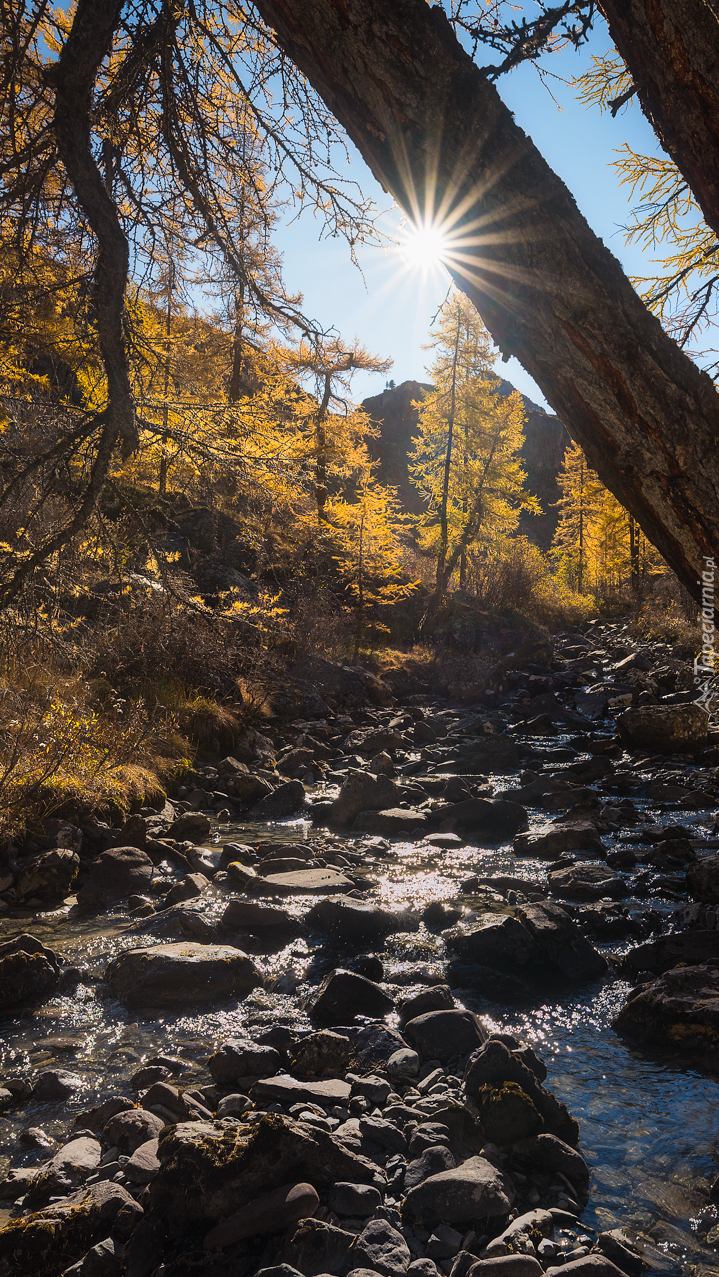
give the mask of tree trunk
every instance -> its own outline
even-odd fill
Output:
[[[451,274],[476,306],[504,356],[515,355],[534,378],[604,483],[624,504],[696,598],[702,561],[719,546],[719,399],[710,378],[687,358],[638,298],[618,264],[581,216],[572,198],[458,42],[442,10],[416,0],[278,0],[257,0],[258,8],[277,33],[280,44],[306,74],[348,132],[380,182],[414,219],[435,213],[458,243]]]
[[[719,0],[601,0],[600,7],[606,17],[612,39],[631,72],[642,108],[663,147],[673,159],[693,192],[708,224],[719,237],[719,79],[717,72],[719,53]]]

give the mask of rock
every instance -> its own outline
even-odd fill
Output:
[[[705,711],[698,705],[693,704],[666,706],[652,705],[631,707],[617,716],[616,722],[623,745],[630,748],[647,748],[655,752],[673,753],[701,748],[706,745],[709,719]]]
[[[102,907],[127,898],[130,894],[142,894],[149,888],[154,870],[153,862],[145,851],[131,846],[111,848],[101,853],[92,864],[87,880],[77,893],[78,904],[88,907]]]
[[[167,832],[167,837],[180,841],[189,841],[195,843],[202,843],[209,837],[211,830],[211,821],[209,817],[199,812],[187,811],[178,817],[170,826]]]
[[[159,1141],[156,1137],[148,1140],[136,1147],[124,1168],[125,1175],[131,1182],[142,1185],[149,1183],[159,1171],[160,1165],[157,1154]]]
[[[559,1277],[567,1272],[570,1277],[622,1277],[622,1270],[603,1255],[589,1254],[578,1259],[572,1260],[560,1266],[548,1267],[545,1271],[547,1277]]]
[[[316,868],[270,874],[257,878],[252,886],[253,891],[273,895],[332,894],[336,892],[348,892],[354,889],[355,884],[351,879],[331,868]]]
[[[106,1145],[111,1147],[116,1146],[121,1153],[131,1154],[147,1141],[157,1139],[165,1124],[162,1118],[142,1108],[134,1108],[112,1116],[101,1132],[101,1138]]]
[[[615,900],[623,898],[630,894],[628,883],[605,865],[576,864],[552,871],[548,876],[548,885],[551,893],[563,899],[586,901],[593,901],[608,897]]]
[[[404,1000],[399,1004],[398,1011],[400,1025],[404,1025],[410,1020],[422,1015],[433,1011],[454,1009],[454,998],[448,985],[442,984],[433,986],[410,998]]]
[[[399,794],[397,786],[385,775],[376,776],[369,772],[350,769],[339,794],[332,804],[330,812],[331,824],[350,827],[360,812],[379,811],[396,807]]]
[[[297,813],[305,804],[306,798],[304,786],[300,780],[291,780],[280,785],[270,794],[264,797],[250,809],[248,815],[254,819],[269,821],[285,819]]]
[[[719,968],[705,965],[670,969],[650,983],[632,991],[624,1005],[612,1022],[612,1026],[617,1033],[633,1042],[663,1050],[672,1049],[716,1058],[716,1050],[719,1045]]]
[[[463,1162],[461,1166],[434,1175],[408,1191],[403,1204],[403,1213],[412,1218],[426,1220],[437,1219],[449,1223],[507,1216],[516,1195],[511,1179],[482,1156],[474,1156]]]
[[[291,1065],[293,1073],[302,1079],[313,1080],[325,1077],[336,1077],[346,1071],[349,1059],[350,1042],[346,1036],[327,1030],[321,1030],[303,1038],[296,1049]]]
[[[26,1277],[58,1277],[85,1255],[90,1247],[105,1240],[111,1232],[120,1239],[126,1238],[143,1215],[142,1209],[121,1185],[104,1181],[78,1191],[38,1212],[12,1220],[0,1230],[0,1273],[19,1273]]]
[[[192,873],[185,876],[172,887],[165,898],[165,902],[168,906],[201,896],[203,892],[210,885],[208,877],[201,873]]]
[[[373,1163],[348,1151],[328,1133],[277,1114],[271,1114],[252,1124],[227,1125],[222,1122],[203,1123],[191,1122],[165,1128],[158,1149],[161,1170],[150,1185],[149,1193],[154,1213],[166,1218],[172,1234],[176,1235],[195,1219],[219,1219],[233,1213],[237,1206],[290,1182],[296,1169],[302,1168],[303,1182],[311,1182],[316,1186],[328,1186],[338,1181],[371,1182],[376,1169]]]
[[[436,823],[452,820],[462,829],[494,839],[502,839],[511,837],[527,827],[528,817],[526,809],[519,804],[503,798],[470,798],[440,808],[432,815]]]
[[[368,1117],[364,1116],[359,1119],[359,1126],[361,1134],[368,1140],[384,1151],[390,1154],[402,1153],[406,1152],[407,1144],[405,1136],[391,1121],[378,1117],[372,1116]]]
[[[639,1247],[622,1228],[616,1228],[599,1234],[597,1241],[599,1247],[605,1256],[626,1274],[630,1277],[639,1277],[642,1272],[651,1266],[643,1259],[642,1251]]]
[[[464,1086],[468,1096],[478,1097],[481,1090],[483,1106],[489,1111],[494,1097],[484,1087],[500,1091],[508,1085],[517,1086],[532,1102],[541,1119],[541,1124],[552,1133],[573,1146],[577,1144],[579,1136],[578,1124],[568,1111],[565,1105],[544,1089],[533,1071],[517,1052],[510,1051],[506,1044],[496,1038],[491,1038],[472,1056],[465,1069]],[[523,1135],[515,1135],[513,1139],[522,1139]]]
[[[291,1271],[297,1271],[305,1277],[329,1277],[330,1273],[341,1277],[346,1274],[351,1264],[351,1252],[355,1239],[355,1234],[314,1219],[305,1219],[280,1249],[279,1256],[284,1262],[283,1267],[288,1264],[292,1266]]]
[[[300,1182],[281,1186],[271,1192],[249,1202],[238,1211],[223,1220],[207,1234],[204,1240],[204,1249],[209,1250],[226,1247],[244,1239],[268,1232],[278,1232],[297,1220],[313,1216],[319,1204],[319,1196],[312,1185]]]
[[[553,1134],[545,1133],[529,1139],[522,1140],[515,1144],[512,1154],[521,1166],[535,1173],[560,1172],[568,1177],[576,1189],[582,1196],[581,1200],[587,1201],[589,1191],[589,1168],[577,1150]]]
[[[673,933],[635,947],[623,956],[623,964],[632,976],[642,971],[660,974],[680,964],[694,967],[710,961],[719,961],[719,930],[692,929],[688,931]]]
[[[365,1227],[358,1237],[353,1250],[353,1260],[355,1264],[363,1266],[386,1277],[403,1277],[411,1260],[410,1251],[401,1233],[384,1219],[373,1219]]]
[[[278,1051],[267,1045],[261,1045],[248,1038],[227,1040],[207,1061],[207,1066],[217,1086],[225,1089],[234,1085],[240,1080],[250,1076],[259,1077],[271,1076],[278,1071],[281,1065],[281,1057]]]
[[[65,848],[56,848],[23,859],[20,863],[20,869],[15,887],[17,901],[36,897],[63,897],[68,894],[79,869],[80,859],[76,852]]]
[[[477,923],[469,926],[461,925],[445,933],[444,938],[448,950],[465,962],[498,964],[512,967],[522,967],[538,958],[538,945],[528,930],[517,918],[492,913],[480,915]]]
[[[62,1277],[120,1277],[125,1271],[123,1255],[123,1246],[112,1238],[107,1238],[102,1242],[98,1243],[93,1247],[75,1264],[66,1270]]]
[[[359,1218],[366,1218],[371,1215],[382,1202],[382,1197],[379,1189],[372,1185],[346,1182],[338,1182],[332,1186],[328,1194],[327,1203],[330,1209],[338,1215]]]
[[[513,850],[515,855],[554,860],[574,851],[589,851],[601,856],[605,853],[601,838],[595,825],[590,820],[573,820],[575,821],[552,824],[531,832],[518,834],[513,841]]]
[[[544,1271],[538,1260],[531,1255],[523,1254],[511,1254],[504,1256],[497,1256],[480,1261],[472,1265],[468,1270],[467,1277],[472,1273],[472,1277],[515,1277],[540,1277]]]
[[[221,918],[222,927],[261,934],[269,929],[296,933],[299,929],[299,923],[286,910],[276,906],[263,905],[247,899],[237,898],[229,901]]]
[[[463,1234],[447,1225],[439,1224],[435,1228],[426,1244],[427,1253],[430,1258],[436,1261],[446,1260],[452,1258],[457,1254],[461,1247]]]
[[[38,997],[49,994],[56,988],[59,978],[59,962],[56,954],[30,934],[21,934],[10,939],[0,942],[0,1011],[22,1005]]]
[[[465,1056],[483,1043],[487,1037],[487,1032],[474,1014],[468,1011],[454,1009],[428,1012],[406,1023],[403,1031],[410,1045],[416,1048],[425,1060],[440,1060],[443,1064],[456,1055]]]
[[[256,775],[235,773],[227,781],[227,793],[242,804],[255,805],[261,800],[273,793],[273,786],[265,779]]]
[[[328,934],[334,939],[350,945],[385,939],[387,935],[401,931],[415,931],[419,929],[419,919],[408,911],[396,912],[382,908],[373,901],[362,901],[342,896],[328,896],[314,904],[305,917],[306,924],[312,929]]]
[[[387,1072],[390,1077],[401,1078],[416,1077],[420,1068],[420,1058],[418,1053],[408,1048],[400,1048],[387,1060],[386,1067]]]
[[[606,959],[589,942],[566,912],[558,905],[546,902],[523,905],[518,912],[518,916],[543,954],[566,976],[572,980],[588,979],[604,974],[608,965]]]
[[[66,1144],[47,1162],[36,1173],[31,1187],[26,1196],[25,1205],[32,1209],[45,1202],[53,1195],[61,1196],[78,1187],[99,1165],[102,1151],[99,1141],[86,1136],[72,1140]]]
[[[45,1070],[36,1079],[32,1093],[33,1101],[52,1101],[68,1099],[83,1085],[83,1080],[78,1074],[61,1069]]]
[[[689,867],[686,877],[687,890],[691,899],[705,903],[719,904],[719,854],[704,855],[700,860]]]
[[[413,838],[420,838],[427,825],[427,813],[413,808],[394,807],[377,811],[361,811],[353,821],[352,832],[362,832],[379,836],[396,836],[407,835]]]
[[[352,1020],[357,1014],[382,1019],[394,1006],[394,1002],[377,984],[358,974],[342,969],[336,969],[327,976],[317,991],[310,996],[306,1003],[306,1009],[313,1020],[329,1024],[342,1024]]]
[[[408,1192],[417,1185],[434,1176],[456,1167],[456,1161],[451,1151],[445,1144],[434,1144],[424,1150],[418,1157],[414,1157],[408,1164],[404,1176],[404,1191]]]
[[[479,1087],[475,1096],[475,1101],[483,1129],[489,1141],[503,1147],[534,1134],[543,1128],[542,1119],[530,1097],[515,1082],[505,1082],[498,1086],[487,1084]]]
[[[374,756],[370,762],[369,769],[375,776],[384,776],[391,777],[395,776],[395,768],[390,754],[385,751],[381,751]]]
[[[285,1074],[280,1074],[271,1078],[259,1080],[251,1089],[251,1094],[254,1101],[261,1104],[277,1101],[287,1106],[300,1102],[309,1104],[316,1103],[320,1105],[345,1105],[349,1099],[351,1090],[350,1084],[338,1078],[322,1081],[300,1081]]]
[[[254,988],[262,984],[262,978],[252,962],[245,954],[231,947],[187,942],[124,951],[110,963],[105,972],[105,978],[116,998],[128,1006],[185,1006],[231,997],[243,998]]]

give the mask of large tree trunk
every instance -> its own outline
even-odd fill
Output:
[[[694,194],[709,225],[719,234],[719,0],[601,0],[600,7],[608,21],[611,37],[631,72],[642,107],[662,145],[677,165]]]
[[[413,218],[435,210],[458,240],[452,275],[477,308],[504,355],[516,355],[538,384],[605,484],[621,500],[695,596],[702,560],[719,546],[719,399],[710,378],[688,359],[641,302],[617,263],[580,215],[571,196],[459,44],[441,9],[413,0],[255,0],[285,50],[308,77],[346,129],[380,182]]]

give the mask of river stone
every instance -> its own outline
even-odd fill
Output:
[[[409,1044],[415,1048],[425,1060],[439,1060],[444,1064],[455,1055],[464,1056],[474,1050],[486,1040],[487,1032],[476,1016],[470,1011],[454,1009],[428,1012],[409,1021],[404,1025],[403,1032]]]
[[[658,975],[681,964],[685,966],[698,966],[706,962],[719,960],[719,930],[706,930],[697,928],[682,932],[677,932],[634,947],[623,958],[623,965],[633,977],[640,971],[647,971]]]
[[[476,924],[461,924],[444,933],[444,939],[448,950],[467,962],[508,964],[512,967],[521,967],[530,962],[534,963],[538,956],[537,943],[522,922],[514,917],[490,913],[480,915]]]
[[[59,962],[56,954],[31,935],[24,933],[0,943],[0,1010],[21,1006],[31,1000],[54,991],[59,980]]]
[[[408,1192],[419,1184],[431,1177],[456,1167],[456,1161],[450,1149],[443,1144],[435,1144],[423,1150],[419,1156],[414,1158],[408,1163],[404,1176],[404,1191]]]
[[[346,1036],[327,1030],[321,1030],[303,1038],[296,1049],[291,1065],[293,1073],[304,1080],[314,1080],[325,1076],[336,1077],[346,1071],[349,1059],[350,1042]]]
[[[160,1165],[157,1154],[159,1141],[156,1137],[148,1140],[136,1147],[123,1169],[126,1177],[134,1183],[143,1185],[149,1183],[159,1171]]]
[[[239,800],[243,804],[256,804],[261,800],[273,793],[273,786],[263,778],[254,775],[237,773],[230,776],[226,783],[226,790],[229,795]]]
[[[626,1274],[604,1255],[590,1254],[560,1266],[551,1266],[545,1270],[546,1277],[556,1277],[568,1273],[570,1277],[626,1277]]]
[[[419,919],[409,911],[396,912],[382,908],[373,901],[363,901],[341,896],[328,896],[313,905],[305,917],[305,922],[311,929],[323,932],[336,940],[349,944],[369,942],[382,939],[396,931],[418,931]]]
[[[485,1084],[478,1088],[475,1099],[482,1127],[489,1141],[500,1146],[507,1146],[534,1134],[541,1130],[543,1122],[531,1098],[515,1083],[507,1082],[499,1086]]]
[[[415,839],[421,837],[428,823],[427,813],[413,808],[394,807],[377,811],[372,810],[359,812],[352,825],[352,832],[362,832],[377,836],[394,836],[407,835]]]
[[[149,1188],[153,1212],[166,1218],[173,1235],[178,1235],[195,1219],[218,1220],[233,1213],[237,1206],[285,1184],[297,1173],[306,1181],[324,1187],[340,1181],[371,1182],[377,1169],[371,1161],[348,1151],[328,1133],[278,1114],[268,1114],[256,1123],[225,1125],[223,1121],[182,1123],[165,1128],[159,1143],[158,1152],[161,1168]]]
[[[99,1165],[102,1152],[100,1142],[88,1136],[82,1136],[67,1143],[47,1162],[43,1164],[35,1174],[31,1187],[26,1197],[25,1205],[32,1209],[48,1200],[51,1195],[61,1196],[80,1185]]]
[[[437,1219],[449,1223],[507,1216],[516,1195],[511,1179],[482,1156],[474,1156],[463,1162],[461,1166],[433,1175],[409,1191],[404,1200],[402,1213],[411,1218],[426,1220]]]
[[[623,744],[630,748],[648,748],[654,752],[673,753],[701,748],[706,745],[709,721],[707,713],[698,705],[692,704],[669,706],[648,705],[632,707],[617,716],[616,723]]]
[[[477,1262],[471,1265],[467,1272],[467,1277],[472,1273],[472,1277],[516,1277],[543,1277],[544,1270],[538,1260],[533,1256],[526,1254],[509,1254],[505,1256],[495,1256]]]
[[[249,957],[233,947],[187,942],[124,951],[110,963],[105,972],[105,978],[116,998],[127,1006],[185,1006],[231,997],[243,998],[254,988],[262,984],[262,978]]]
[[[181,842],[186,841],[196,843],[201,843],[209,837],[211,830],[211,821],[209,817],[200,812],[187,811],[181,814],[169,827],[166,836]]]
[[[348,1102],[351,1091],[351,1084],[337,1078],[321,1081],[299,1081],[284,1073],[270,1078],[262,1079],[255,1083],[251,1091],[252,1098],[256,1102],[264,1103],[276,1101],[286,1105],[302,1102],[309,1104],[315,1103],[323,1106],[334,1105],[344,1105]]]
[[[101,1132],[101,1138],[104,1144],[110,1147],[116,1146],[121,1153],[130,1154],[149,1140],[157,1138],[165,1125],[164,1121],[152,1112],[139,1108],[134,1108],[118,1114],[110,1119]]]
[[[604,865],[576,864],[548,873],[548,885],[551,893],[563,899],[586,901],[594,901],[607,897],[616,900],[625,897],[630,894],[628,883],[623,878]]]
[[[376,776],[369,772],[350,769],[338,795],[333,802],[330,809],[331,824],[350,827],[360,812],[379,811],[397,807],[400,790],[385,774]]]
[[[527,827],[528,817],[526,809],[519,804],[503,798],[468,798],[462,801],[438,808],[433,814],[434,823],[442,823],[446,820],[453,820],[460,828],[478,835],[483,835],[493,839],[502,839],[511,837]]]
[[[588,1198],[590,1173],[589,1168],[581,1155],[573,1148],[555,1135],[544,1133],[531,1138],[519,1141],[514,1146],[512,1154],[522,1166],[534,1172],[560,1172],[568,1177],[585,1202]]]
[[[605,973],[608,966],[607,960],[589,942],[566,912],[557,904],[546,902],[523,905],[518,912],[518,916],[544,955],[569,979],[580,980],[596,977]]]
[[[267,821],[282,820],[294,815],[305,805],[306,798],[304,786],[300,780],[291,780],[278,786],[272,793],[267,795],[254,805],[247,814],[252,818]]]
[[[207,1066],[217,1086],[224,1089],[234,1086],[241,1078],[273,1076],[281,1066],[281,1056],[275,1048],[257,1043],[250,1038],[238,1038],[225,1041],[207,1061]]]
[[[99,855],[93,863],[86,881],[77,894],[78,903],[90,907],[102,907],[126,898],[132,894],[143,894],[148,890],[154,871],[153,861],[146,852],[136,847],[127,846],[110,848]]]
[[[429,1012],[454,1009],[454,998],[448,985],[443,984],[432,987],[410,998],[405,999],[399,1004],[398,1011],[400,1025],[404,1025],[409,1021]]]
[[[713,966],[677,967],[667,971],[649,984],[631,992],[623,1007],[612,1022],[612,1026],[619,1035],[646,1046],[711,1055],[715,1060],[719,1039],[719,969]]]
[[[578,1143],[579,1133],[578,1124],[564,1104],[542,1086],[535,1073],[521,1057],[519,1053],[511,1051],[505,1043],[494,1037],[488,1040],[470,1059],[465,1070],[464,1087],[469,1097],[476,1097],[485,1085],[500,1088],[506,1084],[516,1084],[531,1100],[547,1128],[561,1139],[574,1146]]]
[[[719,904],[719,854],[704,855],[700,860],[689,867],[686,876],[686,882],[688,893],[691,899],[705,903]]]
[[[358,974],[342,969],[336,969],[327,976],[317,991],[307,999],[306,1008],[311,1018],[319,1022],[329,1024],[342,1024],[352,1020],[357,1014],[375,1018],[382,1018],[394,1008],[394,1001],[377,984]]]
[[[237,898],[229,901],[221,918],[222,927],[242,930],[252,933],[263,933],[269,929],[295,932],[300,929],[298,922],[286,910],[276,906],[263,905],[247,899]]]
[[[22,859],[15,887],[17,901],[38,897],[65,897],[70,890],[79,869],[80,859],[76,852],[65,848],[57,848]]]
[[[408,1048],[400,1048],[387,1060],[386,1069],[389,1076],[395,1078],[409,1078],[418,1076],[420,1066],[420,1058],[418,1053]]]
[[[401,1233],[385,1219],[373,1219],[368,1222],[358,1238],[353,1249],[353,1262],[385,1277],[403,1277],[411,1260],[409,1248]]]
[[[0,1229],[0,1274],[16,1273],[26,1277],[58,1277],[85,1255],[90,1247],[106,1239],[111,1232],[120,1240],[127,1239],[144,1212],[122,1185],[106,1181],[85,1188],[39,1211],[13,1220]]]
[[[315,868],[282,873],[269,874],[263,877],[258,876],[253,886],[253,891],[274,895],[331,894],[337,892],[349,892],[355,888],[354,882],[336,870],[329,868]]]
[[[643,1256],[643,1243],[638,1244],[620,1227],[600,1233],[597,1240],[601,1251],[629,1277],[639,1277],[646,1269],[647,1265]]]
[[[332,1186],[327,1197],[327,1203],[330,1209],[338,1215],[364,1219],[372,1215],[377,1208],[382,1204],[382,1196],[378,1188],[372,1185],[347,1182],[338,1182]]]
[[[38,1075],[33,1087],[32,1098],[36,1101],[54,1101],[68,1099],[83,1086],[83,1080],[80,1075],[66,1070],[58,1069],[52,1069],[44,1071]]]
[[[305,1277],[328,1277],[332,1274],[342,1277],[347,1273],[352,1261],[351,1254],[356,1237],[354,1233],[309,1217],[302,1221],[281,1247],[278,1258],[283,1261],[281,1268],[291,1266],[290,1272],[297,1271]]]
[[[289,1224],[301,1219],[313,1216],[319,1205],[319,1196],[312,1185],[300,1182],[284,1185],[248,1203],[235,1213],[224,1219],[205,1236],[203,1249],[208,1250],[226,1247],[244,1239],[268,1232],[274,1233],[284,1230]]]
[[[574,820],[547,826],[541,829],[519,834],[513,840],[513,851],[515,855],[554,860],[565,854],[580,851],[593,852],[599,856],[604,856],[604,846],[596,827],[590,820]]]

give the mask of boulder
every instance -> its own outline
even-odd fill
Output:
[[[433,986],[410,998],[404,999],[399,1005],[398,1010],[400,1026],[428,1012],[454,1009],[454,998],[448,985],[442,984]]]
[[[78,853],[66,848],[56,848],[25,858],[20,862],[20,868],[15,886],[17,900],[22,901],[33,897],[50,898],[64,897],[68,894],[77,875],[80,863]]]
[[[258,876],[251,884],[251,890],[257,894],[282,895],[300,895],[307,894],[318,895],[349,892],[355,888],[353,880],[331,868],[315,868],[268,874],[264,877]]]
[[[319,1196],[312,1185],[300,1182],[284,1185],[247,1203],[242,1208],[223,1220],[207,1234],[204,1240],[204,1250],[211,1250],[230,1246],[243,1239],[265,1233],[277,1233],[297,1220],[313,1216],[319,1204]]]
[[[203,813],[188,811],[178,817],[170,826],[167,832],[167,837],[180,841],[189,841],[195,843],[202,843],[209,837],[211,830],[211,819]]]
[[[52,1195],[61,1196],[78,1187],[99,1166],[102,1150],[99,1141],[88,1136],[83,1136],[68,1142],[47,1162],[42,1165],[35,1175],[31,1186],[25,1198],[25,1206],[32,1209],[46,1202]]]
[[[347,1070],[349,1059],[350,1042],[346,1036],[327,1030],[321,1030],[303,1038],[296,1049],[291,1065],[292,1071],[301,1079],[314,1080],[324,1077],[336,1077]]]
[[[326,1080],[300,1081],[285,1073],[257,1081],[251,1089],[252,1099],[260,1105],[277,1102],[288,1106],[297,1103],[326,1105],[345,1105],[350,1098],[351,1088],[349,1083],[337,1078]]]
[[[242,1079],[249,1077],[266,1077],[274,1075],[281,1067],[281,1057],[278,1051],[269,1045],[262,1045],[248,1038],[227,1040],[207,1061],[207,1066],[216,1085],[223,1089],[231,1088]]]
[[[559,1172],[567,1177],[581,1196],[580,1200],[584,1201],[588,1200],[590,1173],[587,1164],[577,1150],[553,1134],[543,1133],[516,1143],[512,1151],[513,1158],[524,1168],[533,1173],[541,1174]]]
[[[229,1126],[220,1121],[209,1123],[191,1122],[165,1128],[157,1150],[161,1168],[148,1189],[153,1212],[166,1219],[172,1233],[176,1235],[195,1219],[219,1220],[232,1214],[238,1206],[292,1181],[295,1170],[316,1187],[330,1186],[338,1181],[372,1182],[376,1168],[372,1162],[348,1151],[328,1133],[277,1114],[267,1114],[259,1122]]]
[[[488,1112],[495,1097],[489,1091],[500,1091],[509,1086],[517,1087],[531,1102],[541,1120],[538,1127],[505,1140],[499,1137],[499,1142],[508,1143],[524,1138],[539,1129],[547,1131],[572,1146],[576,1146],[579,1136],[578,1125],[564,1104],[542,1086],[536,1074],[520,1056],[519,1052],[511,1051],[505,1043],[496,1038],[491,1038],[471,1058],[465,1071],[464,1086],[467,1094],[471,1097],[482,1095],[483,1104]],[[511,1098],[508,1091],[505,1098],[509,1106]]]
[[[370,772],[350,769],[337,797],[333,802],[330,809],[330,820],[332,824],[347,827],[351,826],[360,812],[379,811],[396,807],[399,796],[399,789],[386,775],[374,775]]]
[[[299,922],[284,909],[276,906],[262,905],[254,901],[242,898],[237,898],[229,901],[222,915],[221,922],[223,927],[232,930],[241,930],[253,934],[257,933],[262,934],[269,930],[296,933],[299,929]]]
[[[589,942],[566,912],[558,905],[547,902],[523,905],[518,912],[518,916],[546,958],[566,976],[572,980],[583,980],[604,974],[608,968],[607,960]]]
[[[418,931],[419,919],[409,911],[397,912],[383,908],[373,901],[362,901],[342,896],[327,896],[311,908],[305,916],[305,922],[311,929],[325,933],[335,940],[351,945],[383,940],[389,934],[402,931]]]
[[[719,962],[719,930],[707,930],[698,928],[663,936],[657,939],[634,947],[625,954],[622,961],[632,979],[642,970],[658,975],[679,965],[690,966],[698,966],[710,961]]]
[[[353,1249],[353,1263],[385,1277],[403,1277],[411,1260],[410,1252],[403,1235],[386,1220],[381,1218],[370,1220],[358,1237]]]
[[[455,1169],[456,1161],[450,1149],[445,1144],[434,1144],[427,1148],[418,1156],[409,1161],[404,1176],[404,1189],[407,1193],[413,1188],[424,1181],[445,1171]]]
[[[637,706],[629,708],[617,716],[616,722],[623,745],[630,748],[647,748],[654,752],[673,753],[698,749],[706,746],[709,721],[707,713],[697,704],[691,704],[666,706],[656,705]]]
[[[421,837],[428,824],[427,813],[413,808],[392,807],[378,811],[361,811],[354,820],[352,827],[353,832],[362,832],[379,836],[409,836],[413,838]]]
[[[359,1218],[368,1218],[382,1203],[382,1197],[379,1189],[372,1185],[346,1182],[338,1182],[331,1187],[327,1199],[329,1209],[338,1215]]]
[[[719,1041],[719,969],[713,966],[702,965],[670,969],[653,981],[632,991],[621,1010],[612,1022],[612,1026],[619,1035],[643,1046],[698,1054],[716,1064]]]
[[[594,852],[598,856],[603,856],[604,850],[601,838],[595,825],[590,820],[575,820],[575,821],[552,824],[531,832],[518,834],[513,841],[513,851],[515,855],[554,860],[566,854],[578,851]]]
[[[141,1108],[132,1108],[111,1117],[101,1132],[101,1137],[106,1146],[112,1147],[116,1146],[122,1154],[131,1154],[148,1140],[157,1139],[165,1124],[164,1120],[153,1113]]]
[[[467,1277],[471,1273],[474,1277],[498,1277],[543,1277],[544,1270],[539,1262],[533,1255],[518,1253],[516,1254],[499,1255],[479,1261],[471,1265],[467,1271]]]
[[[159,1171],[160,1165],[157,1154],[159,1142],[159,1138],[152,1138],[137,1147],[132,1154],[124,1167],[125,1176],[133,1183],[141,1185],[149,1183]]]
[[[42,1071],[36,1078],[32,1093],[32,1100],[37,1101],[54,1101],[70,1099],[83,1085],[83,1078],[78,1074],[64,1069],[51,1069]]]
[[[0,1229],[0,1273],[19,1273],[26,1277],[58,1277],[86,1254],[89,1248],[107,1238],[111,1233],[120,1240],[128,1237],[143,1214],[142,1209],[122,1185],[105,1181],[82,1189],[39,1211],[14,1219]]]
[[[172,887],[165,898],[165,904],[168,906],[199,897],[209,885],[209,880],[203,873],[192,873],[186,875]]]
[[[344,1277],[351,1266],[351,1253],[356,1236],[353,1232],[310,1218],[302,1221],[291,1236],[282,1244],[277,1258],[283,1261],[274,1268],[264,1270],[266,1277],[326,1277],[330,1274]]]
[[[630,894],[629,887],[625,879],[615,873],[605,865],[592,865],[579,863],[552,871],[548,876],[548,884],[551,894],[564,899],[586,901],[593,901],[608,897],[615,900],[623,898]]]
[[[307,999],[306,1008],[312,1020],[328,1024],[342,1024],[352,1020],[357,1014],[381,1019],[395,1007],[391,997],[372,981],[356,973],[342,969],[336,969],[328,975],[316,991]]]
[[[450,1223],[502,1217],[509,1213],[515,1197],[515,1193],[511,1178],[480,1155],[463,1161],[461,1166],[431,1176],[408,1192],[403,1202],[403,1214],[412,1219],[420,1219],[424,1221],[439,1220]]]
[[[230,997],[243,998],[254,988],[262,984],[261,976],[249,957],[237,949],[225,946],[187,942],[127,950],[118,955],[106,969],[105,978],[116,998],[127,1006],[186,1006]]]
[[[241,803],[252,805],[256,804],[273,793],[273,787],[268,781],[261,777],[249,774],[233,773],[226,782],[227,793]]]
[[[131,846],[112,847],[101,853],[93,863],[86,881],[77,894],[79,904],[89,907],[102,907],[127,898],[131,894],[144,894],[150,885],[154,870],[153,862],[145,851]]]
[[[50,994],[56,988],[59,978],[59,962],[56,954],[31,935],[24,933],[7,940],[0,942],[0,1010],[19,1007],[36,998]]]
[[[475,835],[497,840],[511,837],[527,827],[528,817],[526,809],[518,803],[502,798],[469,798],[439,808],[432,814],[435,824],[450,820],[455,821],[458,827]]]
[[[603,1254],[589,1254],[562,1265],[550,1266],[545,1271],[546,1277],[561,1277],[568,1273],[570,1277],[626,1277],[626,1273]]]
[[[487,1032],[476,1016],[470,1011],[453,1009],[433,1011],[421,1015],[405,1023],[403,1032],[409,1044],[415,1048],[425,1060],[434,1059],[445,1063],[454,1056],[465,1056],[482,1044],[487,1039]]]
[[[523,967],[528,963],[534,963],[538,956],[538,945],[528,930],[516,917],[493,913],[480,915],[477,923],[469,925],[461,924],[443,934],[449,952],[457,955],[462,961],[471,963],[507,965],[511,968]]]
[[[705,903],[719,904],[719,854],[714,853],[704,856],[689,867],[686,876],[687,891],[691,899]]]
[[[482,1126],[488,1140],[498,1146],[505,1147],[536,1133],[543,1128],[542,1119],[533,1101],[517,1083],[505,1082],[498,1086],[484,1084],[477,1089],[475,1101]]]
[[[306,799],[304,786],[300,780],[291,780],[280,785],[270,794],[263,798],[250,809],[248,815],[254,819],[269,821],[282,820],[294,815],[304,807]]]

